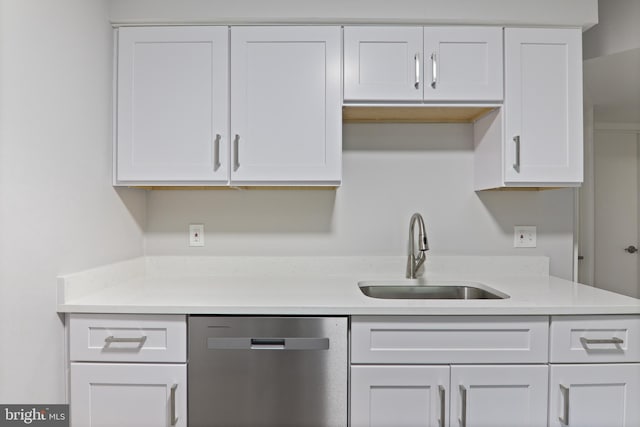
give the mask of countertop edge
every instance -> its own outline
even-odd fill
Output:
[[[498,308],[494,307],[422,308],[340,307],[333,308],[321,307],[294,308],[285,306],[255,307],[226,307],[204,306],[144,306],[136,305],[126,306],[104,305],[64,304],[58,306],[58,313],[144,314],[217,315],[310,316],[347,316],[370,315],[393,316],[431,316],[438,315],[465,316],[469,315],[478,316],[532,315],[549,316],[574,315],[640,315],[640,306],[598,307],[514,307]]]

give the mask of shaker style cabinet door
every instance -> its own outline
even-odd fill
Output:
[[[579,185],[583,180],[582,66],[581,29],[506,28],[505,33],[505,97],[504,180],[506,185],[522,183],[537,184],[547,184]]]
[[[186,364],[137,364],[93,363],[72,363],[70,370],[70,406],[72,427],[103,427],[107,426],[130,427],[187,427],[187,405]]]
[[[341,177],[341,148],[342,128],[341,105],[341,27],[310,26],[306,27],[266,27],[232,27],[231,32],[231,143],[231,180],[233,184],[248,185],[275,185],[291,183],[332,185],[339,184]]]
[[[421,101],[423,97],[423,71],[421,67],[423,51],[423,27],[374,27],[344,27],[344,101]]]
[[[449,366],[391,366],[372,365],[368,366],[351,366],[351,427],[437,427],[449,425],[448,412]]]
[[[228,163],[228,27],[179,27],[124,27],[118,29],[117,82],[117,103],[115,184],[128,185],[160,185],[164,183],[228,183]]]
[[[550,390],[549,426],[554,427],[570,426],[575,427],[632,427],[640,425],[640,364],[613,364],[551,365]]]
[[[424,101],[503,101],[503,58],[502,27],[424,27]]]
[[[475,366],[465,365],[451,366],[451,406],[450,425],[464,427],[538,427],[546,425],[547,411],[548,365]]]

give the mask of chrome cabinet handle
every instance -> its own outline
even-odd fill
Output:
[[[561,384],[558,386],[560,387],[560,391],[563,397],[563,412],[562,416],[559,416],[559,421],[564,425],[569,425],[569,388],[564,386]]]
[[[238,170],[240,166],[239,159],[239,141],[240,137],[237,133],[234,138],[234,161],[233,170],[236,171]]]
[[[437,57],[436,53],[432,53],[431,55],[432,67],[432,78],[431,87],[436,90],[437,80]]]
[[[171,404],[170,411],[171,425],[174,426],[176,425],[178,421],[178,417],[176,415],[176,390],[178,386],[178,384],[174,384],[171,388],[171,397],[170,395]]]
[[[221,135],[217,133],[214,141],[213,154],[213,168],[214,172],[218,170],[219,169],[221,165],[220,160],[220,145]]]
[[[445,418],[445,398],[446,400],[445,392],[445,388],[441,385],[438,386],[438,387],[440,402],[440,427],[446,427]]]
[[[459,419],[460,427],[466,427],[467,423],[467,390],[463,385],[459,385],[459,389],[461,394],[461,416]]]
[[[107,336],[104,341],[107,345],[113,343],[138,343],[141,347],[146,342],[147,338],[147,336],[142,336],[138,338],[127,338],[121,337]]]
[[[415,81],[414,85],[415,89],[419,89],[420,85],[420,57],[419,53],[414,54],[415,68]]]
[[[519,173],[520,171],[520,135],[512,137],[515,144],[515,161],[513,165],[514,170]]]
[[[624,340],[620,338],[616,337],[611,338],[607,339],[591,339],[584,337],[580,337],[580,342],[584,345],[582,346],[586,346],[590,344],[609,344],[620,345],[624,344]]]

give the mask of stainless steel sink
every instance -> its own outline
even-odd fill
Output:
[[[383,299],[440,299],[463,300],[494,299],[506,299],[510,297],[505,294],[480,283],[466,282],[436,282],[432,283],[415,281],[397,281],[393,282],[361,282],[358,284],[360,289],[363,294],[369,297]]]

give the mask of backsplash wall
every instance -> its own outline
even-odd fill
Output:
[[[148,193],[145,250],[146,255],[316,255],[320,256],[337,255],[404,255],[407,251],[408,223],[412,212],[421,212],[425,219],[432,255],[545,255],[550,257],[551,274],[571,280],[573,268],[573,189],[532,192],[473,192],[473,159],[472,126],[464,124],[350,124],[343,127],[343,183],[338,190],[253,190],[185,191],[152,191]],[[535,249],[513,248],[513,225],[537,225],[538,245]],[[188,223],[203,223],[205,227],[205,247],[188,247]]]

